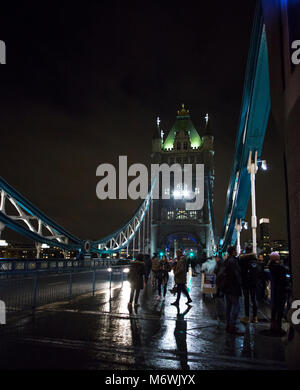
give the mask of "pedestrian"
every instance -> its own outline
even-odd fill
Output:
[[[157,254],[153,254],[155,255],[152,258],[152,285],[153,287],[157,286],[158,280],[158,275],[160,268],[160,262],[158,258]]]
[[[220,282],[220,278],[222,274],[225,270],[224,261],[222,257],[216,256],[214,258],[216,265],[214,270],[216,281],[216,292],[215,296],[216,308],[217,319],[219,323],[225,319],[224,300],[225,295],[223,290],[223,286]]]
[[[250,303],[250,299],[251,297],[252,309],[252,316],[251,323],[258,323],[257,313],[256,290],[258,273],[257,260],[256,254],[252,250],[252,246],[248,246],[245,251],[245,254],[240,255],[239,260],[239,265],[241,270],[242,288],[244,299],[245,317],[241,318],[240,321],[245,324],[249,324],[250,320],[249,321]]]
[[[160,263],[160,269],[158,272],[158,298],[156,299],[160,300],[161,298],[161,291],[163,288],[163,299],[165,299],[169,277],[169,273],[171,269],[171,267],[168,260],[166,256],[164,255]]]
[[[265,266],[264,258],[262,254],[261,253],[258,257],[257,272],[257,278],[256,295],[257,301],[258,303],[262,302],[265,296],[266,285]]]
[[[179,305],[181,294],[181,292],[186,296],[188,300],[187,300],[186,304],[188,304],[192,302],[192,300],[189,295],[186,285],[186,279],[187,267],[186,262],[181,250],[177,250],[177,260],[176,265],[174,269],[175,282],[177,286],[177,297],[176,301],[171,304],[174,305]]]
[[[196,276],[196,260],[193,256],[190,260],[192,272],[192,276]]]
[[[271,279],[271,325],[270,332],[275,336],[281,336],[285,334],[285,332],[282,328],[282,321],[287,295],[287,272],[285,267],[281,264],[280,260],[280,256],[278,252],[272,252],[270,255],[269,267]]]
[[[231,334],[240,335],[245,334],[239,330],[236,326],[237,319],[239,315],[240,309],[240,297],[242,294],[241,283],[241,271],[238,262],[237,256],[237,252],[235,247],[232,246],[228,248],[228,256],[224,263],[225,268],[224,269],[223,277],[222,288],[225,294],[226,306],[226,323],[227,321],[226,331]]]
[[[145,284],[147,284],[151,271],[152,267],[152,261],[150,257],[150,255],[146,254],[144,256],[145,275],[144,277],[145,279]]]
[[[144,281],[145,270],[144,263],[143,254],[138,254],[137,259],[133,261],[132,261],[130,269],[128,276],[128,279],[131,285],[131,291],[129,305],[131,306],[133,302],[133,298],[134,300],[134,305],[136,306],[140,305],[138,303],[140,291],[141,290],[143,289]]]

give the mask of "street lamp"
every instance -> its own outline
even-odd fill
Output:
[[[251,221],[252,235],[253,251],[256,255],[257,251],[257,242],[256,233],[257,225],[256,206],[255,185],[255,176],[257,172],[258,168],[258,163],[261,163],[261,166],[263,170],[267,170],[267,165],[266,160],[258,160],[257,157],[257,151],[255,151],[254,157],[254,161],[252,161],[252,151],[250,151],[249,154],[248,162],[247,167],[248,173],[250,174],[251,186],[251,192],[252,214]]]
[[[263,170],[267,170],[268,169],[266,160],[262,160],[260,161],[261,163],[261,167]]]
[[[235,223],[235,227],[237,234],[237,247],[236,245],[237,255],[239,256],[241,251],[240,238],[240,233],[242,229],[242,226],[241,219],[236,219]]]

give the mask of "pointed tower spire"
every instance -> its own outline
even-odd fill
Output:
[[[161,137],[160,124],[159,126],[160,122],[161,122],[159,117],[157,117],[156,125],[157,123],[157,125],[153,133],[153,137],[151,138],[156,139],[160,139]]]
[[[205,135],[212,135],[211,127],[210,122],[210,118],[208,114],[208,112],[205,117],[206,122],[205,129]]]

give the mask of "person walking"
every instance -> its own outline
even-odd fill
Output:
[[[222,275],[225,271],[225,267],[223,258],[215,255],[214,259],[216,263],[215,269],[214,270],[216,282],[216,295],[215,293],[216,309],[217,319],[219,323],[225,319],[224,300],[225,294],[224,296],[223,286],[221,281]]]
[[[134,299],[134,305],[136,306],[140,305],[138,303],[140,292],[143,288],[144,282],[145,269],[144,264],[143,254],[138,254],[137,259],[133,261],[132,261],[130,270],[128,275],[128,279],[131,285],[131,287],[130,300],[128,305],[131,306]]]
[[[192,300],[189,295],[186,285],[186,279],[187,267],[185,259],[181,251],[179,249],[177,252],[177,261],[176,266],[173,271],[174,271],[175,282],[177,286],[177,300],[170,304],[175,305],[179,305],[181,294],[182,293],[186,296],[188,300],[187,300],[186,304],[188,304],[192,302]]]
[[[165,299],[167,289],[167,285],[169,278],[169,273],[171,269],[171,267],[168,260],[166,256],[164,255],[160,263],[160,269],[158,272],[158,300],[162,299],[161,298],[161,292],[163,288],[163,299]]]
[[[144,260],[145,274],[144,276],[145,280],[145,284],[147,284],[151,271],[152,267],[152,261],[150,257],[150,255],[146,254],[144,256]]]
[[[227,324],[226,331],[231,334],[240,335],[245,334],[239,330],[236,326],[237,319],[239,315],[240,309],[240,303],[239,301],[242,294],[241,284],[242,286],[241,275],[241,271],[238,262],[237,256],[237,252],[235,247],[232,246],[228,248],[228,258],[224,262],[225,269],[224,270],[224,275],[223,290],[225,294],[226,304],[226,318]]]
[[[264,259],[262,254],[261,253],[258,257],[257,272],[257,276],[256,295],[257,301],[258,303],[262,302],[265,296],[266,284],[265,268],[265,264]]]
[[[256,254],[252,252],[252,246],[248,246],[246,249],[246,254],[240,255],[238,262],[241,270],[242,288],[244,299],[245,316],[240,319],[241,322],[245,324],[249,324],[250,320],[249,321],[250,303],[250,299],[251,297],[252,309],[253,315],[251,321],[253,324],[258,322],[257,314],[256,291],[258,273],[257,260]]]
[[[192,276],[196,276],[196,260],[193,256],[192,258],[190,258],[191,267],[192,271]]]
[[[282,328],[282,321],[287,295],[287,276],[286,278],[287,271],[285,267],[280,262],[280,256],[278,252],[271,252],[270,257],[269,267],[271,278],[271,325],[270,332],[275,336],[281,336],[285,334],[285,332]]]
[[[158,278],[160,267],[160,262],[158,258],[157,254],[154,254],[153,258],[152,256],[152,287],[156,287],[158,282]]]

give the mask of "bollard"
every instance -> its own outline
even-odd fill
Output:
[[[72,270],[70,270],[69,285],[69,299],[72,299]]]
[[[93,274],[93,278],[92,293],[93,297],[95,294],[95,284],[96,276],[96,272],[94,269]]]
[[[125,269],[121,268],[122,279],[121,280],[122,284],[121,287],[123,287],[124,275],[124,270]]]
[[[32,308],[35,309],[36,307],[37,300],[38,284],[38,272],[35,272],[34,283],[33,300]]]

